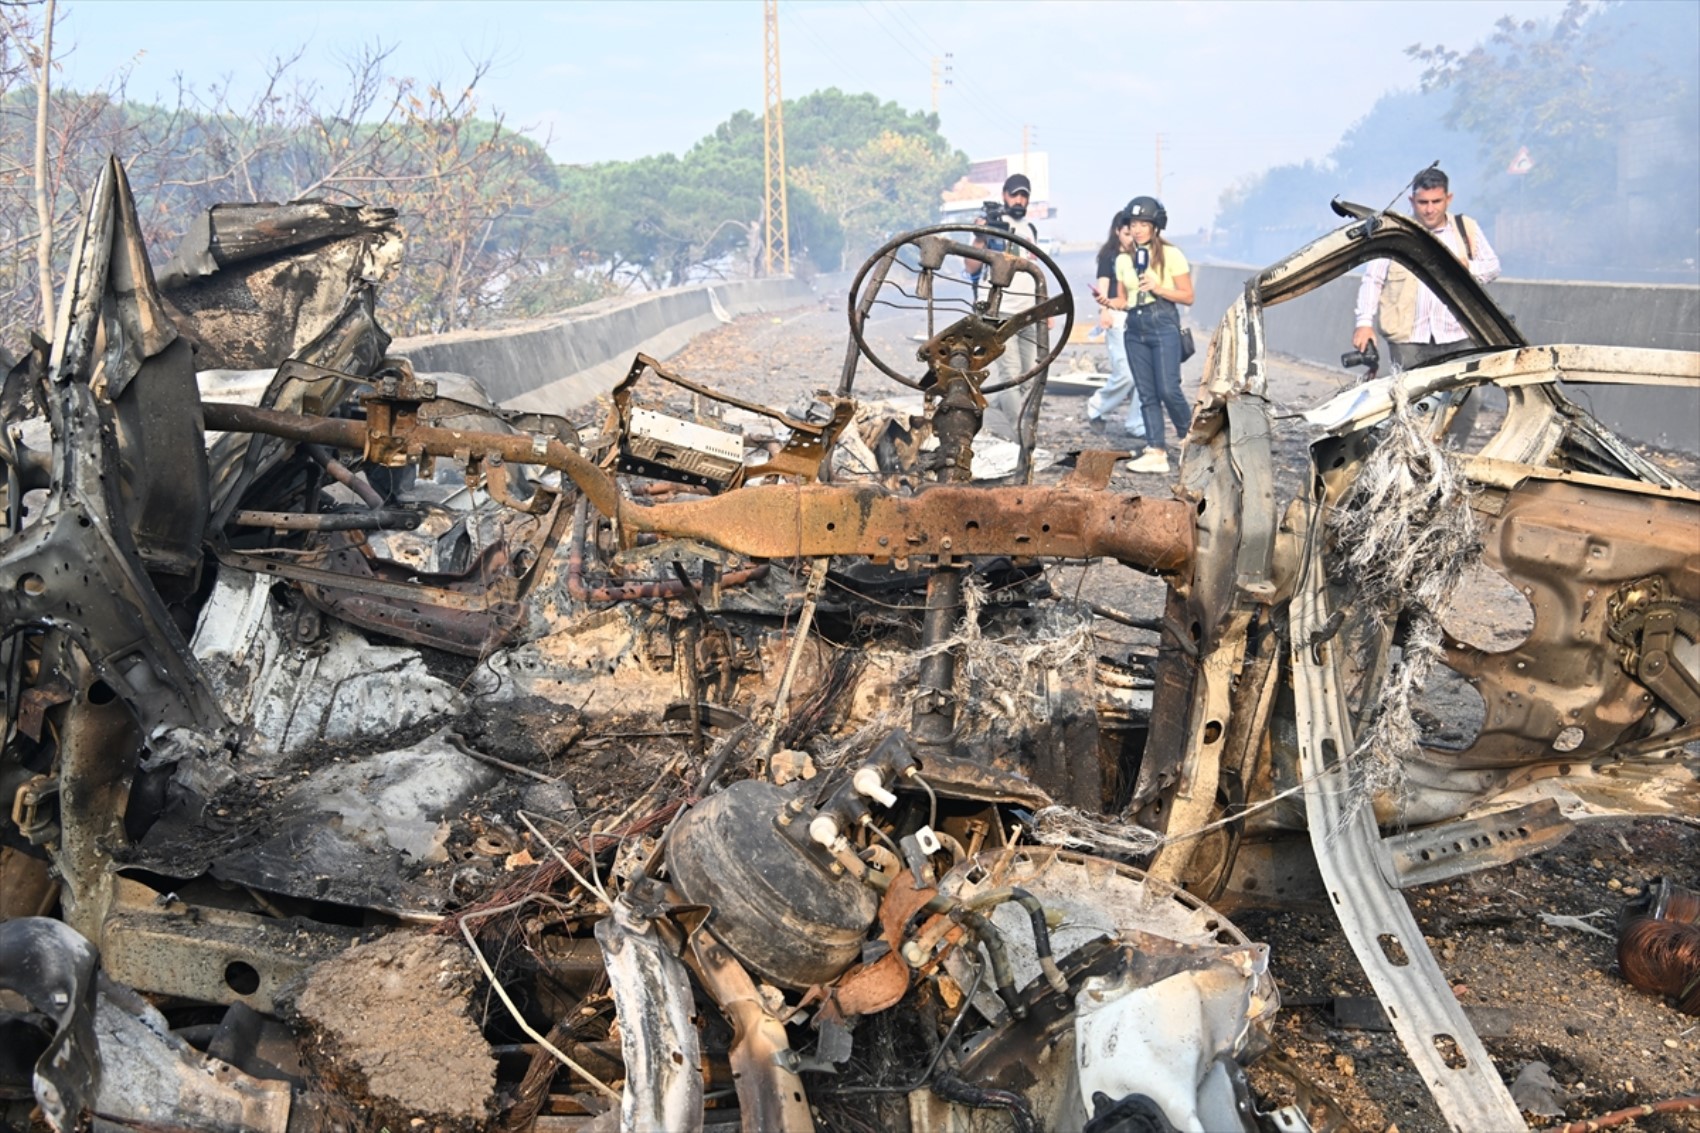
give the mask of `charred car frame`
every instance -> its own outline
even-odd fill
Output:
[[[40,342],[6,382],[7,539],[0,549],[7,715],[0,983],[29,1001],[8,1023],[32,1056],[27,1088],[52,1126],[324,1129],[420,1118],[447,1127],[810,1129],[863,1100],[914,1129],[960,1129],[985,1112],[1016,1128],[1307,1127],[1302,1112],[1260,1113],[1243,1075],[1278,1004],[1267,955],[1210,902],[1278,899],[1279,862],[1311,856],[1347,937],[1446,1118],[1459,1129],[1521,1127],[1521,1118],[1423,940],[1399,890],[1537,852],[1586,819],[1700,813],[1692,740],[1700,737],[1700,499],[1568,400],[1563,382],[1700,384],[1695,354],[1530,343],[1440,245],[1403,217],[1348,208],[1348,224],[1253,277],[1217,329],[1174,494],[1158,499],[1111,487],[1113,455],[1085,453],[1062,483],[1035,485],[1031,459],[1051,340],[1022,388],[1016,474],[1001,484],[971,482],[992,363],[1011,335],[1072,310],[1054,263],[988,251],[943,228],[895,239],[858,276],[842,380],[805,413],[737,402],[639,356],[601,423],[504,412],[467,386],[388,357],[371,296],[392,258],[387,216],[286,205],[303,238],[244,242],[242,214],[218,211],[162,287],[156,283],[116,161],[92,200],[52,343]],[[1277,501],[1262,342],[1264,311],[1382,256],[1400,261],[1446,299],[1471,337],[1454,357],[1358,387],[1309,412],[1311,468],[1299,499]],[[336,1014],[360,963],[389,972],[435,1009],[493,992],[504,1004],[458,1065],[472,1096],[384,1084],[381,1043]],[[915,366],[875,365],[923,394],[928,448],[900,474],[849,476],[832,459],[851,424],[868,314],[888,286],[927,312]],[[672,723],[654,782],[594,829],[572,801],[573,779],[482,748],[463,718],[506,715],[553,753],[613,722]],[[1092,615],[1054,598],[1034,564],[1102,556],[1160,577],[1168,588],[1156,649],[1136,672],[1099,671],[1085,637]],[[256,289],[287,259],[315,255],[334,269],[271,352],[208,377],[221,335],[203,279],[243,272]],[[1491,649],[1449,633],[1441,596],[1475,556],[1529,605],[1527,634]],[[1443,668],[1479,691],[1484,719],[1466,744],[1428,743],[1411,721],[1411,698]],[[1494,387],[1509,407],[1491,437],[1442,447],[1462,393]],[[987,294],[957,299],[953,264],[969,258],[989,266]],[[1035,306],[1002,318],[1001,295],[1019,273],[1035,278]],[[730,409],[761,421],[765,448],[724,423]],[[485,958],[496,929],[524,945],[504,963]],[[249,402],[215,396],[253,369]],[[161,1010],[216,1007],[177,1026]]]

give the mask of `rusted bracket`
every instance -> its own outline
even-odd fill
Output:
[[[624,438],[630,430],[633,386],[646,372],[701,397],[773,420],[787,429],[791,435],[780,451],[763,464],[746,470],[745,475],[788,475],[818,482],[824,459],[854,416],[855,404],[852,399],[821,394],[820,399],[832,408],[828,422],[818,423],[795,417],[769,407],[721,392],[678,375],[647,354],[637,353],[627,375],[611,392],[613,406],[609,420],[609,432],[617,438]],[[732,484],[742,483],[742,475]]]
[[[508,485],[505,462],[499,453],[494,453],[483,459],[470,461],[468,467],[469,484],[476,476],[481,476],[485,489],[492,498],[505,507],[528,515],[544,515],[555,505],[558,494],[540,485],[536,486],[530,499],[522,501],[513,496]]]
[[[1667,606],[1648,611],[1641,632],[1637,677],[1677,715],[1683,724],[1700,723],[1700,685],[1672,650],[1680,629],[1693,640],[1700,641],[1700,614]]]
[[[814,1125],[804,1083],[792,1068],[790,1043],[784,1025],[767,1010],[752,978],[725,947],[699,928],[689,933],[684,960],[733,1027],[734,1038],[730,1056],[745,1133],[812,1133]]]
[[[420,405],[436,397],[435,382],[415,380],[410,366],[403,364],[398,370],[379,379],[374,392],[360,398],[367,415],[367,442],[364,455],[367,462],[387,467],[405,466],[413,455],[410,436],[420,425]]]
[[[1393,835],[1383,840],[1391,873],[1387,880],[1401,890],[1448,879],[1538,853],[1566,839],[1575,829],[1575,824],[1566,817],[1555,800],[1549,798],[1508,810]]]
[[[1108,488],[1115,469],[1125,456],[1126,452],[1088,450],[1079,453],[1074,468],[1060,483],[1061,487],[1080,490],[1102,491]]]

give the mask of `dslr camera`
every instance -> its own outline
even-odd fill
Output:
[[[1343,368],[1365,367],[1373,374],[1379,367],[1379,353],[1373,338],[1362,351],[1355,350],[1346,352],[1341,355],[1341,364]]]

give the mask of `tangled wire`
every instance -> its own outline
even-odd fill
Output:
[[[990,593],[987,583],[971,575],[963,581],[963,609],[960,621],[951,637],[906,656],[902,672],[894,675],[891,685],[897,691],[888,705],[851,734],[818,745],[817,765],[834,767],[910,721],[916,701],[923,693],[918,677],[923,659],[949,651],[958,657],[952,694],[957,705],[973,705],[977,717],[996,717],[1012,721],[1046,722],[1052,718],[1056,675],[1078,670],[1081,685],[1091,687],[1096,661],[1090,613],[1067,607],[1034,612],[1035,623],[1018,634],[988,637],[981,627],[981,614]],[[972,727],[972,720],[959,719],[959,728]]]
[[[1378,617],[1385,627],[1403,626],[1398,657],[1376,695],[1368,725],[1362,729],[1350,761],[1358,789],[1372,791],[1399,786],[1402,759],[1418,748],[1421,732],[1412,715],[1413,696],[1421,692],[1434,665],[1443,659],[1441,619],[1462,579],[1480,558],[1481,545],[1470,503],[1471,487],[1453,458],[1435,442],[1431,418],[1414,415],[1404,387],[1394,383],[1392,416],[1383,426],[1379,443],[1327,522],[1341,575],[1354,580],[1360,612]]]
[[[916,660],[940,651],[957,651],[956,694],[959,705],[971,703],[1011,720],[1028,719],[1041,722],[1051,719],[1052,701],[1045,672],[1062,672],[1077,666],[1085,666],[1084,682],[1090,684],[1094,659],[1091,616],[1061,607],[1046,614],[1035,613],[1037,623],[1030,632],[1014,637],[988,638],[981,632],[980,615],[989,594],[985,582],[970,576],[963,584],[964,615],[956,635],[917,654]]]

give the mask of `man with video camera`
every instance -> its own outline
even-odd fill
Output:
[[[996,235],[999,231],[1011,234],[1037,245],[1040,237],[1036,225],[1026,217],[1031,195],[1031,182],[1025,174],[1010,175],[1003,184],[1001,204],[987,201],[975,223],[989,229],[986,234],[975,238],[974,244],[997,251],[1009,250],[1011,246]],[[1020,330],[1006,345],[1004,353],[994,362],[993,381],[1009,381],[1034,366],[1037,360],[1038,329],[1036,324]],[[1017,273],[1000,304],[999,317],[1007,319],[1032,308],[1036,302],[1035,283],[1026,273]],[[1027,387],[1013,387],[990,396],[990,403],[1008,419],[1012,427],[1017,425]],[[971,263],[969,279],[977,284],[982,265]]]

